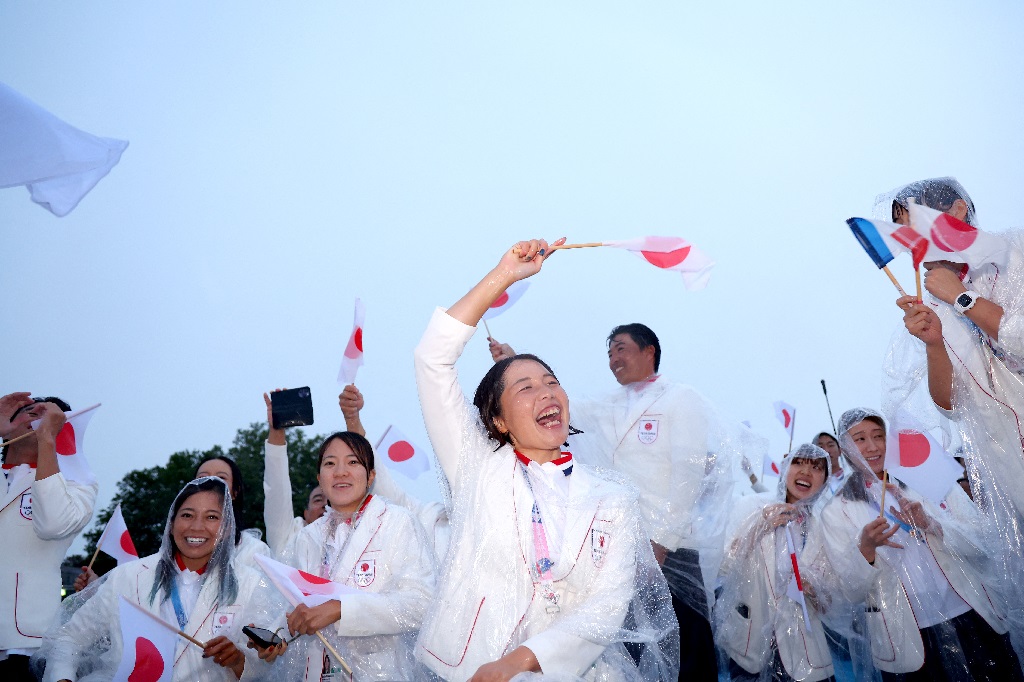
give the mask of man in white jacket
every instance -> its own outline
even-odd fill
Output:
[[[61,600],[60,566],[71,543],[91,519],[98,489],[97,483],[85,484],[65,479],[59,468],[55,444],[65,422],[64,412],[71,408],[58,398],[30,399],[27,393],[16,393],[0,398],[0,435],[7,441],[22,438],[3,449],[5,485],[0,491],[0,533],[6,550],[0,553],[0,679],[11,682],[36,679],[29,671],[28,660],[40,645],[42,636],[53,619]],[[41,420],[35,432],[30,423]]]

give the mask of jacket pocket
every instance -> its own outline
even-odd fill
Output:
[[[468,625],[460,628],[465,633],[461,635],[455,635],[452,629],[455,624],[448,620],[439,617],[434,623],[432,636],[429,642],[423,645],[424,651],[429,655],[448,667],[457,667],[461,665],[466,655],[477,626],[486,598],[485,596],[469,615],[471,619]]]
[[[45,580],[40,580],[38,575],[34,576],[28,573],[15,573],[15,590],[14,619],[17,632],[22,636],[40,639],[52,620],[59,602],[59,594],[47,595],[48,588],[53,587],[47,585]]]

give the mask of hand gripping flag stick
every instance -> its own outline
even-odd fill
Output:
[[[803,610],[805,629],[810,633],[810,621],[804,593],[802,581],[799,570],[795,549],[795,545],[789,523],[784,526],[787,541],[787,545],[793,568],[797,588],[801,596],[800,602]]]

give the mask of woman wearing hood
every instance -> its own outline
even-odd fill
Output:
[[[729,671],[732,680],[796,680],[814,682],[833,678],[833,666],[819,612],[828,606],[827,590],[822,588],[829,575],[813,511],[831,473],[829,454],[815,445],[803,444],[784,460],[777,490],[743,498],[737,501],[731,538],[723,568],[723,589],[716,605],[716,632],[718,644],[729,657]],[[800,589],[795,590],[794,553],[800,576]],[[807,607],[806,614],[798,600],[801,591]]]
[[[262,664],[246,647],[241,628],[248,623],[273,617],[270,607],[258,608],[253,597],[261,577],[252,569],[234,564],[235,528],[230,495],[224,481],[214,476],[193,480],[180,491],[170,509],[160,552],[116,567],[89,589],[66,600],[57,624],[48,633],[34,662],[45,665],[44,681],[111,680],[121,660],[123,645],[118,602],[122,597],[207,645],[203,649],[182,637],[177,638],[171,680],[183,682],[189,680],[233,681],[245,674],[250,679]]]
[[[839,425],[840,444],[853,469],[840,493],[821,512],[825,547],[848,600],[861,603],[873,662],[884,680],[922,680],[1024,680],[1018,660],[1010,643],[1006,618],[1000,596],[988,587],[999,582],[990,576],[992,567],[983,538],[981,515],[959,486],[953,486],[941,504],[934,504],[893,478],[885,488],[885,515],[880,514],[886,446],[886,423],[879,413],[860,408],[842,414]]]

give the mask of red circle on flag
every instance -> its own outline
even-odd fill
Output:
[[[157,682],[164,673],[165,664],[159,650],[151,640],[143,637],[138,637],[135,642],[135,665],[128,677],[128,682]]]
[[[358,327],[354,333],[354,343],[359,352],[363,352],[363,344],[362,337],[363,333],[361,327]]]
[[[399,440],[388,447],[388,456],[392,461],[401,462],[409,460],[415,453],[415,449],[409,441]]]
[[[648,262],[660,268],[671,268],[681,263],[688,257],[691,247],[687,246],[666,253],[649,251],[641,251],[641,253]]]
[[[491,304],[490,308],[499,308],[506,304],[509,300],[509,296],[507,292],[502,292],[502,294]]]
[[[125,530],[122,534],[119,541],[120,547],[126,553],[138,557],[138,553],[133,543],[127,530]]]
[[[776,474],[780,474],[780,470],[775,462],[772,462],[771,466],[771,470]]]
[[[930,446],[928,438],[924,434],[917,432],[901,432],[898,434],[899,450],[899,458],[900,466],[907,467],[915,467],[924,463],[928,458],[930,454]]]
[[[930,231],[933,243],[941,250],[947,252],[962,251],[972,245],[978,236],[978,230],[967,224],[950,216],[944,214],[936,219]]]
[[[788,410],[782,409],[782,413],[784,420],[784,428],[789,428],[791,423],[791,416]]]
[[[76,454],[75,430],[73,426],[70,422],[66,422],[57,436],[55,442],[55,447],[57,454],[64,455],[72,455]]]
[[[327,578],[323,578],[319,577],[298,569],[296,569],[303,579],[313,584],[326,584],[331,582],[331,580]]]

